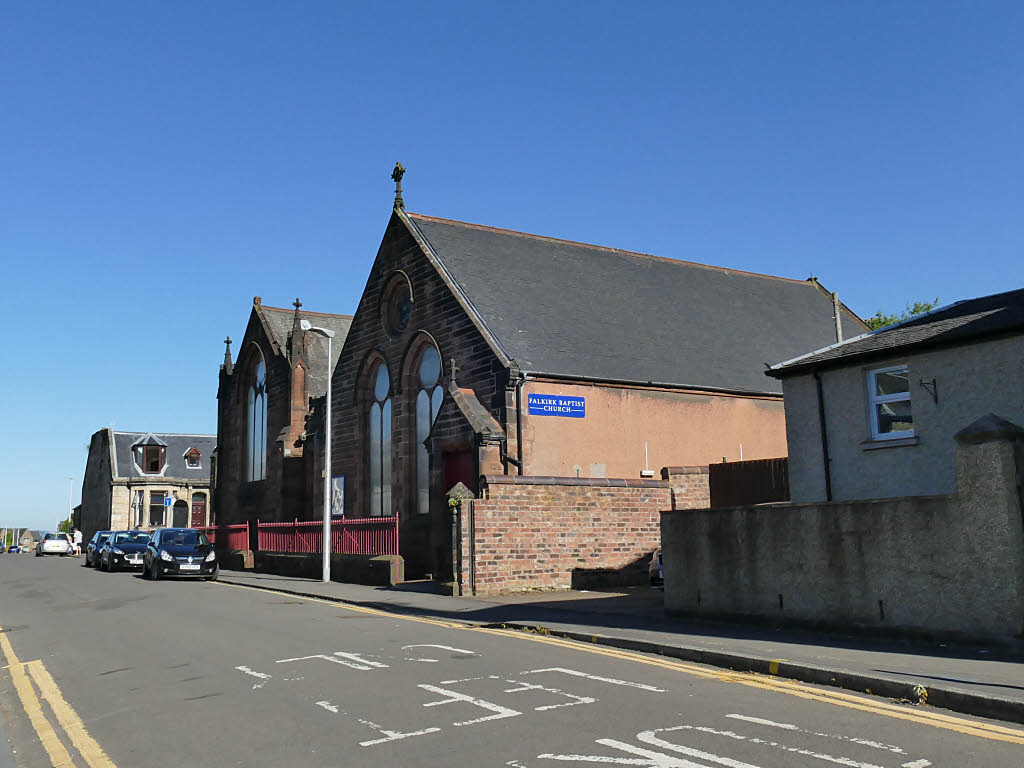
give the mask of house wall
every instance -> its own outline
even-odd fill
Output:
[[[1024,451],[1010,440],[960,445],[955,458],[957,491],[954,495],[914,496],[868,501],[762,505],[720,509],[664,512],[661,519],[666,608],[668,612],[717,617],[754,617],[842,627],[872,627],[985,637],[1013,638],[1024,630],[1024,535],[1018,484],[1024,462]]]
[[[572,384],[530,380],[523,386],[522,421],[525,474],[575,477],[606,477],[640,477],[641,470],[674,464],[703,465],[724,460],[735,461],[742,459],[770,458],[786,454],[785,412],[781,398],[756,398],[591,384]],[[587,401],[585,418],[528,414],[529,393],[581,397]]]
[[[461,569],[458,578],[463,594],[488,595],[528,588],[567,589],[603,571],[615,571],[614,579],[620,583],[640,583],[646,580],[649,558],[660,542],[659,512],[672,502],[669,482],[650,480],[590,479],[498,476],[486,476],[482,498],[464,502],[460,520]]]
[[[1024,337],[1018,336],[969,345],[897,356],[821,373],[824,400],[833,500],[845,500],[953,493],[955,446],[950,437],[957,429],[990,411],[1011,422],[1024,423]],[[817,501],[826,499],[817,395],[812,374],[783,379],[792,501]],[[917,444],[896,446],[882,442],[871,443],[867,394],[867,370],[907,363]],[[921,379],[937,384],[938,402],[920,385]]]

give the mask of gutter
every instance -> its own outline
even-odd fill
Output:
[[[523,376],[534,380],[541,379],[551,379],[563,381],[644,387],[683,391],[706,392],[710,394],[722,394],[738,396],[763,397],[778,399],[782,397],[782,392],[777,392],[723,388],[700,385],[690,385],[674,383],[622,379],[561,373],[550,373],[538,371],[524,371]]]

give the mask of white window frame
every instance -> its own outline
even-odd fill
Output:
[[[914,429],[881,433],[879,431],[878,422],[877,405],[892,402],[906,401],[911,407],[911,415],[914,415],[909,383],[909,367],[906,363],[869,370],[866,375],[869,412],[869,423],[873,440],[893,440],[916,436]],[[887,395],[877,395],[876,375],[889,372],[906,371],[908,375],[908,391]]]

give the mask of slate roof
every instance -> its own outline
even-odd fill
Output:
[[[311,332],[308,338],[306,359],[310,367],[307,377],[307,388],[309,396],[323,396],[327,391],[327,369],[325,363],[327,344],[323,336]],[[300,317],[308,320],[312,325],[326,328],[335,332],[332,344],[332,357],[330,370],[334,370],[353,319],[351,315],[346,315],[311,312],[300,309]],[[294,309],[286,309],[261,305],[260,308],[273,337],[282,353],[286,354],[293,325]]]
[[[766,373],[778,379],[799,374],[815,368],[836,367],[864,359],[887,357],[904,350],[913,351],[940,346],[961,345],[992,336],[1015,332],[1024,332],[1024,288],[1006,292],[957,302],[903,322],[877,330],[778,364]]]
[[[115,478],[158,477],[158,475],[140,472],[132,457],[132,446],[140,443],[155,444],[150,438],[156,438],[161,444],[166,445],[166,468],[161,476],[168,477],[204,480],[210,480],[210,458],[216,446],[216,435],[144,433],[112,431],[115,467],[111,469]],[[186,467],[184,456],[191,447],[197,448],[201,453],[199,469]]]
[[[524,371],[570,377],[657,384],[720,391],[781,394],[781,385],[762,375],[767,365],[835,341],[832,297],[814,282],[774,277],[407,213],[405,215],[466,296],[500,346]],[[844,336],[863,333],[865,326],[851,311],[841,307]]]

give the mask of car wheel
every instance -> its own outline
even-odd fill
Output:
[[[212,582],[217,580],[219,576],[219,565],[215,565],[215,567],[211,574],[204,579],[207,581]]]

